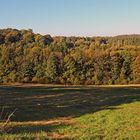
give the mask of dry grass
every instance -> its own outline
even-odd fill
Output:
[[[124,85],[118,85],[120,84],[114,85],[70,85],[56,84],[41,84],[27,83],[8,83],[6,84],[1,84],[0,86],[10,86],[14,87],[12,86],[17,87],[84,87],[82,86],[87,87],[140,87],[140,84],[130,84],[126,85],[128,84]]]
[[[23,122],[25,126],[32,125],[34,126],[39,125],[43,125],[41,126],[46,125],[44,126],[49,125],[57,125],[66,124],[64,125],[74,124],[75,123],[73,119],[70,117],[61,117],[56,119],[45,121],[35,121],[21,122],[12,122],[12,126],[19,126],[23,125]]]

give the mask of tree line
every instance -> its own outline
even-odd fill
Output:
[[[111,37],[64,37],[62,36],[52,37],[49,35],[42,35],[33,33],[32,29],[26,30],[20,30],[8,28],[9,29],[1,29],[0,32],[0,83],[13,83],[17,82],[22,83],[41,83],[64,84],[83,84],[87,85],[114,84],[133,84],[140,83],[140,35],[126,35]]]

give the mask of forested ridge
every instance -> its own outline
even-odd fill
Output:
[[[20,30],[8,28],[9,29],[1,29],[0,32],[0,83],[13,83],[17,82],[26,83],[41,83],[64,84],[84,84],[88,85],[111,84],[135,84],[140,83],[140,35],[124,35],[113,37],[52,37],[49,35],[42,35],[33,33],[32,29],[26,30]]]

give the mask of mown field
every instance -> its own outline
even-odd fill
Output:
[[[6,116],[6,113],[9,113],[15,109],[17,109],[13,118],[12,116],[12,121],[9,125],[11,129],[7,134],[0,134],[0,140],[14,140],[27,139],[31,140],[38,139],[36,140],[55,139],[81,139],[86,140],[90,139],[97,140],[140,140],[140,86],[134,87],[103,87],[69,86],[50,86],[52,87],[44,86],[20,86],[0,86],[0,105],[1,111],[4,106],[4,111],[3,116]]]

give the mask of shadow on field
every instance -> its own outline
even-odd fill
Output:
[[[37,138],[37,136],[33,134],[37,134],[39,132],[46,132],[48,133],[42,134],[44,135],[40,137],[43,139],[43,136],[45,139],[44,140],[47,138],[51,137],[49,138],[62,139],[67,139],[67,140],[71,138],[67,136],[66,136],[62,133],[54,132],[54,131],[57,127],[57,129],[68,126],[65,124],[60,124],[46,125],[41,124],[37,125],[29,125],[17,126],[14,128],[13,126],[12,134],[22,134],[29,133],[33,135],[30,136],[30,140],[32,138],[33,140]],[[22,139],[27,139],[27,136],[22,135]]]
[[[37,121],[48,120],[53,119],[59,117],[77,117],[83,115],[87,113],[93,113],[100,110],[107,109],[115,109],[111,106],[115,106],[136,101],[140,101],[140,87],[110,88],[106,88],[84,87],[23,87],[0,87],[0,107],[5,106],[5,112],[9,111],[9,112],[17,108],[17,110],[15,116],[15,121]]]
[[[0,105],[1,109],[4,105],[6,112],[10,112],[16,108],[17,109],[14,120],[22,122],[26,121],[47,121],[47,120],[59,118],[64,117],[76,117],[89,113],[93,113],[101,110],[108,109],[112,110],[115,109],[119,109],[114,107],[115,106],[127,103],[135,102],[136,101],[140,101],[140,87],[130,87],[120,88],[116,87],[114,88],[108,87],[104,88],[86,87],[50,87],[2,87],[1,85],[0,90]],[[66,125],[66,124],[61,123],[63,124],[51,125],[30,125],[17,128],[15,133],[22,132],[22,133],[27,132],[33,132],[35,133],[39,131],[45,131],[50,132],[54,130],[55,128],[62,127]]]

